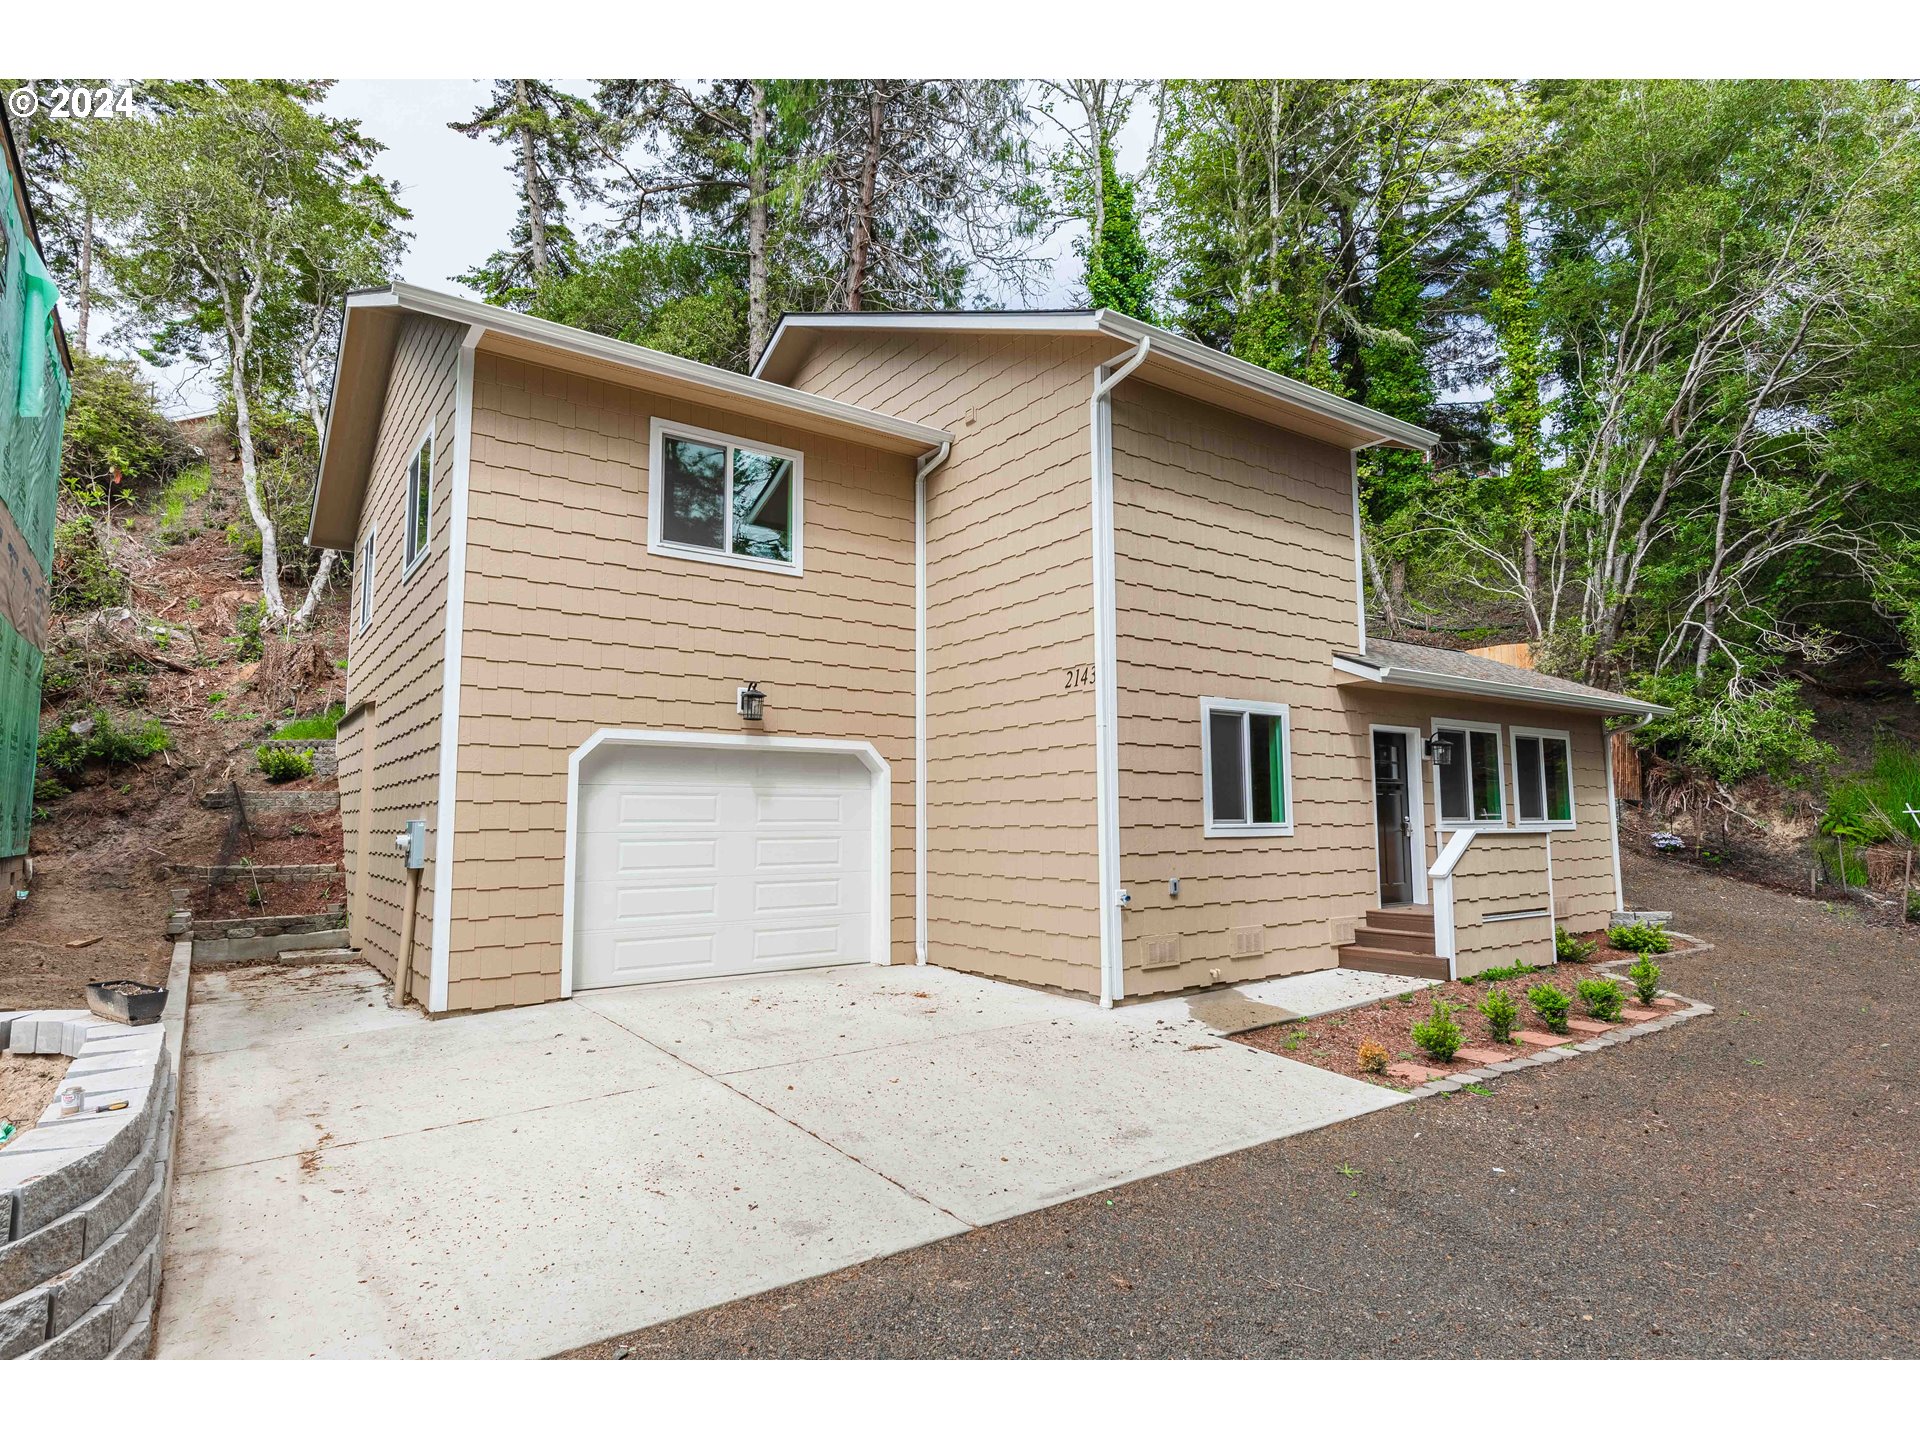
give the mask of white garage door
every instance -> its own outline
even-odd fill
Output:
[[[604,746],[585,762],[579,792],[580,831],[576,844],[576,985],[586,988],[864,961],[872,958],[874,859],[872,775],[854,755],[800,751],[615,745]]]

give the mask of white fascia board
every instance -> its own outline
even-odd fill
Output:
[[[929,449],[952,439],[949,432],[902,419],[542,319],[410,285],[394,284],[390,301],[412,312],[425,314],[585,356],[636,371],[700,386],[739,400],[777,406],[788,411],[899,438]],[[349,308],[385,298],[377,293],[350,299]]]
[[[1506,700],[1613,715],[1637,715],[1646,720],[1673,713],[1670,708],[1628,698],[1614,700],[1509,683],[1497,682],[1416,670],[1394,665],[1375,666],[1338,656],[1331,661],[1336,672],[1384,685],[1394,685],[1464,696]]]
[[[827,314],[783,315],[751,373],[758,379],[790,331],[842,329],[884,329],[976,333],[1002,332],[1063,334],[1096,332],[1101,329],[1096,312],[964,311],[931,313],[863,311]]]

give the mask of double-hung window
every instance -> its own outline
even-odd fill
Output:
[[[1204,784],[1204,832],[1206,836],[1292,835],[1289,709],[1283,704],[1208,698],[1201,701]]]
[[[649,548],[653,552],[738,566],[796,574],[801,573],[801,502],[803,462],[800,453],[655,419],[652,431]]]
[[[1434,765],[1441,828],[1461,828],[1504,824],[1505,813],[1503,776],[1500,761],[1500,728],[1496,725],[1435,719],[1432,733],[1437,735],[1446,758]]]
[[[1563,731],[1514,727],[1510,728],[1515,782],[1515,813],[1518,823],[1549,828],[1571,828],[1574,823],[1569,735]]]
[[[368,627],[372,615],[375,592],[375,573],[377,526],[371,526],[361,548],[359,570],[359,632],[364,633]]]
[[[410,575],[427,553],[428,547],[434,441],[433,431],[430,427],[409,462],[407,472],[406,512],[404,522],[404,573]]]

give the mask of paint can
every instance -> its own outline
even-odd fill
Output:
[[[70,1084],[62,1087],[56,1094],[62,1117],[69,1117],[81,1113],[85,1105],[85,1088],[77,1084]]]

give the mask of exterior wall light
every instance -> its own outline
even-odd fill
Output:
[[[737,691],[737,709],[740,716],[749,721],[759,722],[764,719],[766,695],[759,689],[757,681],[749,681]]]
[[[1453,741],[1444,737],[1437,729],[1424,743],[1424,751],[1429,761],[1437,767],[1448,767],[1453,762]]]

